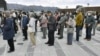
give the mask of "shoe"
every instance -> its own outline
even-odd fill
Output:
[[[42,37],[42,39],[46,39],[46,37]]]
[[[87,41],[90,41],[92,39],[87,39]]]
[[[24,41],[28,40],[24,38],[23,41]]]
[[[57,35],[60,35],[58,32]]]
[[[59,37],[58,39],[63,39],[63,37]]]
[[[79,35],[80,38],[82,35]]]
[[[75,40],[78,41],[79,43],[79,40]]]
[[[49,44],[47,41],[45,44]]]
[[[87,38],[84,38],[84,40],[87,40]]]
[[[66,44],[69,45],[73,45],[71,44]]]
[[[13,41],[16,42],[16,40]]]
[[[55,46],[53,44],[49,44],[48,46]]]
[[[35,48],[37,46],[32,46],[32,48]]]
[[[92,36],[95,36],[95,34],[92,34]]]
[[[14,52],[14,50],[9,50],[8,53]]]

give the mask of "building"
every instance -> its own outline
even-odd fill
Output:
[[[86,12],[89,11],[95,11],[99,13],[100,13],[100,6],[95,6],[97,7],[84,7],[84,11]],[[63,12],[75,12],[76,10],[76,8],[71,8],[73,9],[58,9],[58,11]]]
[[[0,0],[0,11],[7,10],[7,5],[5,0]]]

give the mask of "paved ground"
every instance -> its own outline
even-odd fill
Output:
[[[22,42],[23,38],[21,31],[19,31],[15,38],[18,40],[15,42],[15,52],[11,53],[7,53],[7,52],[9,48],[6,41],[3,40],[1,34],[0,37],[0,56],[100,56],[100,32],[98,31],[96,31],[96,35],[94,36],[92,36],[92,40],[91,41],[87,41],[83,39],[85,36],[85,28],[83,31],[82,37],[80,37],[80,42],[75,41],[75,33],[74,36],[73,41],[73,45],[68,45],[66,44],[67,40],[67,39],[66,35],[67,37],[66,28],[64,31],[64,39],[59,40],[57,37],[58,37],[55,32],[55,45],[50,47],[44,44],[47,40],[48,39],[42,39],[42,34],[39,30],[37,33],[36,38],[36,46],[34,49],[32,46],[32,42],[31,44],[30,39],[27,41],[23,41]]]

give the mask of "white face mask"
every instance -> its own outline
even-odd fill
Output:
[[[86,14],[89,16],[92,14],[90,13]]]

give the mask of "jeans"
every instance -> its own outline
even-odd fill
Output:
[[[86,26],[86,39],[91,39],[91,36],[92,26]]]
[[[46,38],[46,31],[47,27],[42,27],[43,32],[42,30],[43,34],[43,38]]]
[[[76,26],[76,41],[79,41],[79,39],[80,33],[79,35],[81,28],[81,26]]]
[[[2,29],[0,27],[0,35],[2,33]]]
[[[60,38],[63,38],[63,34],[64,26],[61,26],[60,31]]]
[[[28,27],[24,27],[26,28],[22,29],[23,35],[25,38],[26,40],[28,36],[27,35],[27,31]]]
[[[93,34],[94,35],[95,35],[95,31],[97,24],[97,23],[96,21],[94,25],[93,26],[93,30],[92,28]]]

